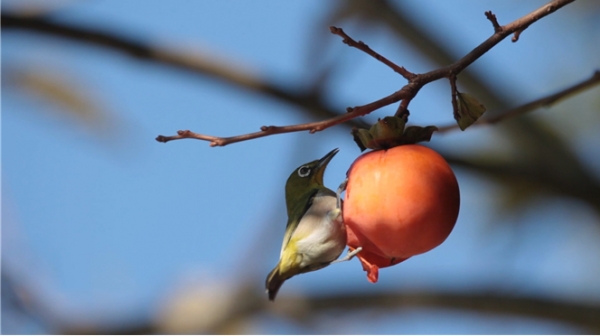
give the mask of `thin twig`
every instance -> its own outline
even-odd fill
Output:
[[[543,97],[522,105],[511,109],[495,117],[485,119],[481,119],[474,123],[471,127],[481,125],[489,125],[497,123],[507,119],[513,118],[518,116],[535,110],[539,108],[546,107],[546,108],[562,100],[591,88],[599,84],[600,84],[600,71],[595,71],[591,77],[553,94]],[[445,132],[458,129],[458,124],[451,124],[442,127],[438,127],[438,132]]]
[[[409,80],[413,79],[416,75],[403,67],[397,65],[373,50],[366,44],[364,42],[360,41],[357,42],[345,33],[341,28],[330,26],[330,30],[332,34],[338,35],[343,38],[343,42],[351,47],[356,48],[368,54],[389,67],[393,70],[401,75],[406,79]]]
[[[155,140],[166,143],[173,140],[186,139],[193,139],[209,141],[211,146],[223,146],[234,143],[277,134],[305,131],[312,133],[318,132],[333,126],[370,113],[382,107],[392,104],[401,100],[406,93],[399,91],[391,95],[369,104],[347,109],[348,113],[339,115],[335,117],[320,121],[295,125],[283,126],[262,126],[261,131],[228,137],[219,137],[195,133],[188,130],[176,132],[179,134],[172,136],[167,136],[159,135]]]
[[[514,34],[511,40],[513,43],[518,41],[521,34],[533,23],[545,16],[557,10],[563,6],[575,0],[567,0],[566,2],[556,1],[552,1],[536,11],[530,14],[530,20],[527,20],[527,22],[520,22],[524,19],[520,19],[514,22],[518,25],[511,33],[515,33]]]

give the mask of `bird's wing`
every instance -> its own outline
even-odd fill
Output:
[[[306,204],[298,216],[289,216],[283,240],[280,256],[281,257],[293,234],[297,228],[299,224],[301,219],[311,206],[312,206],[314,198],[315,198],[319,190],[315,189],[307,194],[307,201],[302,203]],[[297,204],[296,206],[301,206],[301,204]]]

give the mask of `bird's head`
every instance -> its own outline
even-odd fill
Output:
[[[300,166],[293,171],[286,182],[286,201],[288,204],[288,210],[290,207],[290,202],[294,203],[303,198],[304,195],[308,194],[315,189],[324,188],[323,178],[326,167],[331,160],[339,150],[336,148],[328,153],[320,159],[309,162]]]

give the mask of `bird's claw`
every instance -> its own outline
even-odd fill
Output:
[[[359,247],[354,250],[347,253],[343,258],[333,261],[331,264],[347,261],[351,260],[354,257],[360,252],[362,251],[362,247]]]
[[[347,177],[340,185],[337,190],[336,195],[336,199],[337,201],[336,205],[338,209],[340,209],[342,208],[342,204],[341,195],[346,189],[348,181]]]
[[[336,222],[337,220],[341,218],[342,212],[340,208],[337,208],[330,211],[329,211],[328,215],[332,222]]]

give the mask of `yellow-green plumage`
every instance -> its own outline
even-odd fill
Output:
[[[341,217],[341,210],[336,207],[336,194],[324,186],[323,177],[326,166],[338,150],[336,149],[325,155],[322,159],[313,161],[299,167],[291,174],[286,183],[286,201],[288,220],[281,250],[279,263],[267,277],[266,284],[269,299],[273,300],[284,281],[298,274],[309,272],[325,267],[340,256],[346,246],[346,233]]]

